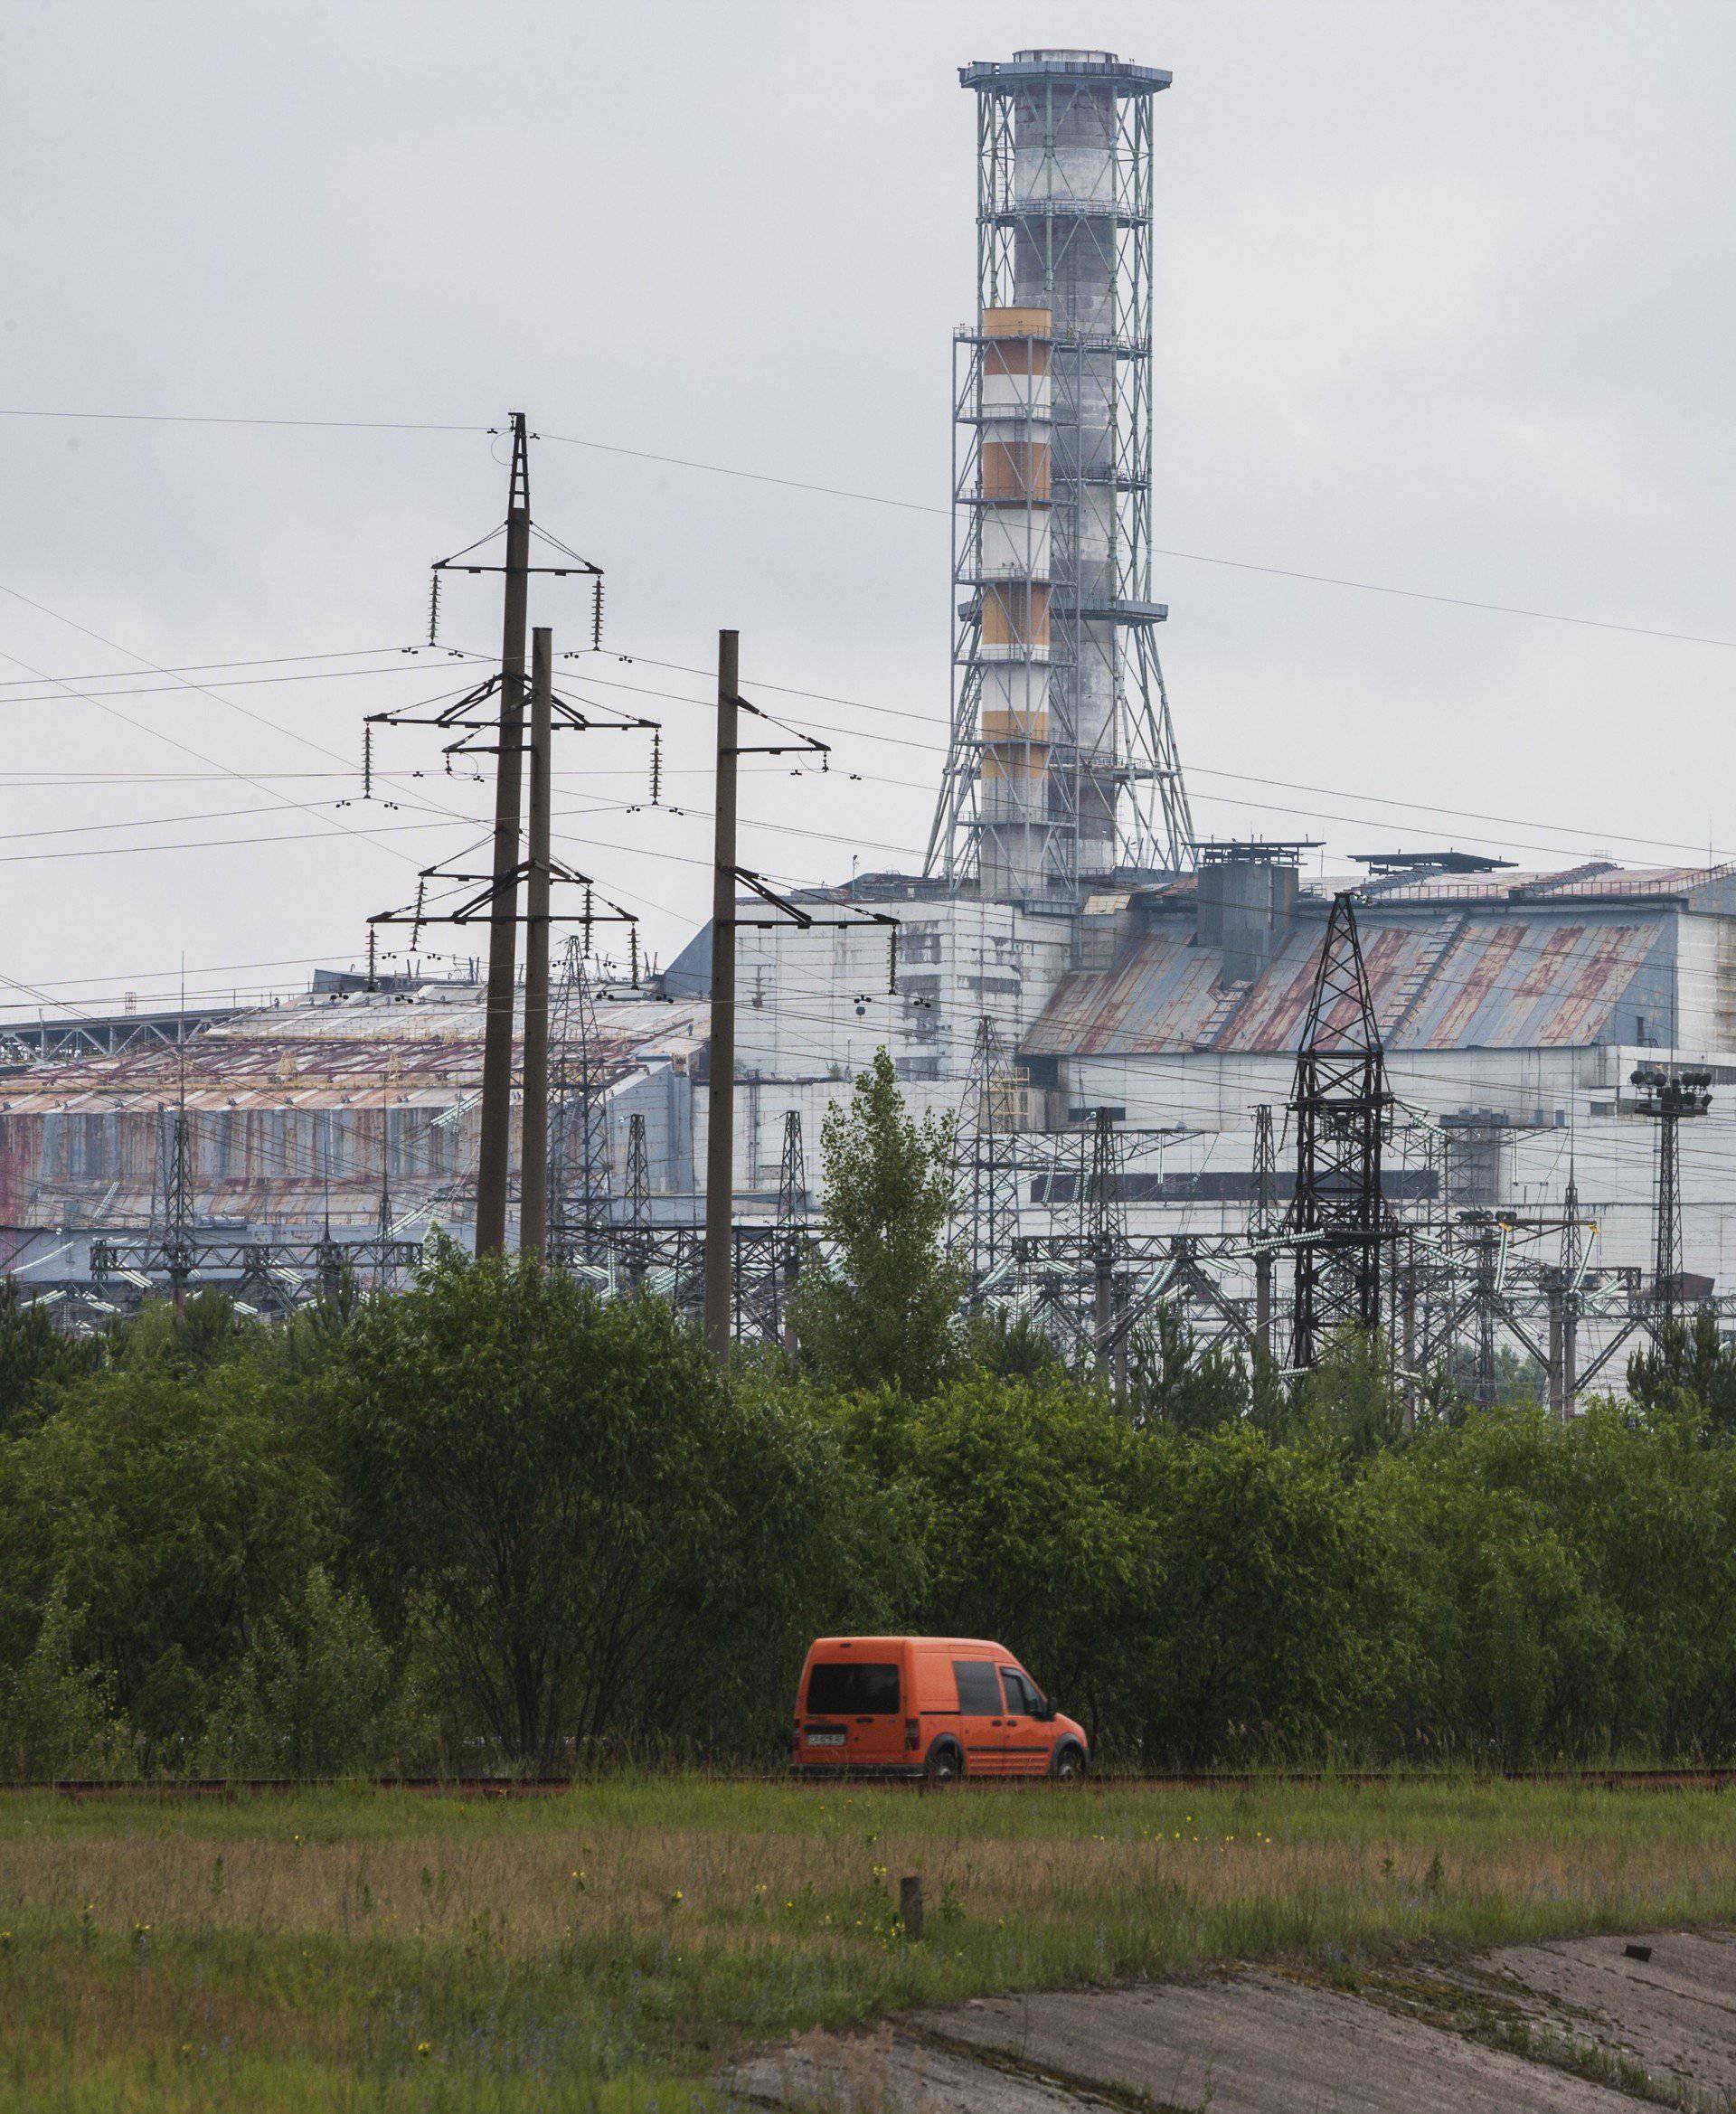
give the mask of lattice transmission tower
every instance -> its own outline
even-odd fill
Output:
[[[1012,1263],[1018,1228],[1017,1083],[1013,1061],[992,1016],[979,1017],[959,1119],[957,1160],[958,1176],[959,1249],[969,1272],[970,1298],[975,1304],[1003,1266]]]
[[[641,1112],[629,1115],[627,1161],[625,1174],[624,1222],[616,1230],[614,1244],[625,1265],[629,1283],[637,1287],[644,1279],[653,1258],[654,1241],[651,1224],[649,1162],[645,1118]]]
[[[1278,1250],[1274,1241],[1280,1229],[1281,1214],[1278,1204],[1276,1147],[1272,1106],[1263,1103],[1256,1105],[1252,1175],[1249,1230],[1254,1252],[1255,1285],[1255,1342],[1262,1356],[1269,1360],[1273,1354],[1274,1296]]]
[[[1090,1340],[1099,1372],[1117,1362],[1118,1295],[1122,1288],[1117,1267],[1125,1263],[1127,1244],[1127,1221],[1123,1178],[1123,1156],[1112,1111],[1106,1107],[1095,1109],[1090,1132],[1080,1132],[1079,1181],[1075,1202],[1080,1251],[1089,1261],[1090,1302]]]
[[[810,1212],[801,1115],[797,1109],[786,1110],[783,1130],[777,1220],[777,1238],[773,1270],[775,1308],[774,1335],[793,1349],[792,1302],[810,1245],[808,1224]]]
[[[549,1152],[551,1223],[560,1229],[563,1254],[572,1261],[594,1267],[607,1265],[610,1245],[611,1178],[606,1099],[607,1081],[588,966],[581,938],[573,934],[568,940],[551,1036],[552,1052]]]
[[[1657,1336],[1673,1326],[1684,1301],[1678,1142],[1679,1122],[1708,1114],[1711,1103],[1711,1075],[1708,1070],[1648,1063],[1636,1068],[1630,1081],[1638,1091],[1636,1107],[1657,1122],[1654,1272],[1651,1291],[1651,1326]]]
[[[1334,897],[1299,1049],[1291,1108],[1297,1127],[1297,1172],[1291,1221],[1295,1245],[1295,1298],[1290,1364],[1298,1371],[1311,1370],[1331,1332],[1348,1324],[1371,1333],[1381,1324],[1382,1243],[1387,1233],[1382,1184],[1382,1157],[1394,1103],[1385,1078],[1382,1043],[1360,947],[1353,896],[1347,892]]]
[[[1082,884],[1121,867],[1178,869],[1193,865],[1191,816],[1154,636],[1167,609],[1152,599],[1152,108],[1171,75],[1098,52],[1031,51],[960,70],[977,103],[977,299],[975,318],[954,340],[953,690],[949,750],[924,870],[992,900],[1076,903]]]

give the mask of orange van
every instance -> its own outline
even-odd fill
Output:
[[[977,1639],[897,1637],[821,1638],[807,1655],[797,1699],[792,1771],[800,1776],[874,1775],[950,1781],[959,1778],[1027,1776],[1080,1777],[1089,1766],[1089,1743],[1080,1725],[1059,1713],[1014,1656],[997,1643]]]

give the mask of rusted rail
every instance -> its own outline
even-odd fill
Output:
[[[1313,1786],[1367,1788],[1450,1783],[1527,1784],[1561,1788],[1637,1791],[1721,1790],[1736,1788],[1736,1766],[1729,1767],[1471,1770],[1460,1775],[1398,1770],[1329,1770],[1106,1772],[1082,1779],[1086,1790],[1146,1788],[1183,1790],[1249,1790]],[[609,1784],[608,1774],[552,1779],[481,1777],[385,1777],[371,1779],[60,1779],[0,1783],[0,1794],[52,1794],[72,1800],[130,1798],[223,1802],[339,1789],[366,1789],[429,1798],[514,1799],[550,1798]],[[771,1785],[789,1781],[782,1771],[700,1771],[720,1783]],[[1015,1790],[1043,1783],[1046,1779],[995,1778],[945,1788]],[[922,1792],[929,1788],[922,1780],[875,1779],[882,1787]],[[855,1784],[870,1780],[840,1774],[838,1780]],[[826,1788],[808,1780],[803,1788]]]

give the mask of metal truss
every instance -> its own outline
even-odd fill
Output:
[[[347,1280],[361,1286],[376,1285],[417,1267],[424,1257],[422,1242],[376,1236],[308,1240],[248,1240],[170,1233],[140,1238],[104,1236],[91,1240],[89,1277],[52,1279],[15,1278],[20,1295],[30,1302],[66,1307],[68,1319],[90,1310],[109,1317],[135,1311],[149,1298],[182,1298],[203,1290],[219,1290],[262,1314],[285,1314],[321,1296],[335,1296]]]
[[[1296,1372],[1311,1369],[1334,1330],[1348,1326],[1372,1334],[1381,1323],[1382,1241],[1388,1232],[1382,1182],[1382,1149],[1391,1124],[1393,1099],[1387,1087],[1382,1043],[1360,948],[1353,896],[1347,892],[1334,897],[1298,1054],[1291,1109],[1297,1122],[1298,1174],[1289,1222],[1295,1241],[1296,1274],[1290,1364]]]
[[[91,1056],[116,1056],[149,1049],[174,1049],[203,1034],[209,1028],[241,1016],[249,1010],[235,1004],[156,1014],[126,1014],[110,1016],[80,1016],[68,1020],[8,1023],[3,1032],[5,1060],[25,1065]]]
[[[953,1250],[969,1272],[969,1304],[980,1306],[1002,1263],[1010,1258],[1018,1230],[1020,1153],[1016,1104],[1020,1091],[1013,1059],[992,1016],[985,1015],[978,1021],[968,1076],[955,1136],[954,1169],[956,1217],[952,1235]]]
[[[982,884],[984,836],[997,826],[982,809],[984,670],[1014,656],[1000,646],[990,662],[984,636],[983,456],[985,312],[1035,304],[1048,308],[1051,400],[1048,484],[1032,503],[1046,503],[1051,526],[1047,563],[1024,576],[1048,599],[1048,639],[1026,646],[1025,665],[1047,672],[1048,734],[1043,757],[1045,800],[1033,826],[1042,830],[1043,897],[1071,901],[1098,872],[1130,867],[1183,870],[1193,866],[1193,822],[1153,629],[1167,611],[1152,599],[1152,87],[1167,80],[1135,68],[1116,76],[1109,188],[1073,196],[1045,170],[1043,190],[1020,189],[1014,122],[1021,90],[976,68],[966,78],[977,92],[977,314],[955,337],[953,487],[954,677],[948,754],[924,866],[957,889]],[[1104,75],[1048,81],[1044,137],[1051,138],[1081,99],[1104,108]],[[1078,260],[1109,280],[1107,313],[1076,312],[1071,295]],[[1111,701],[1099,725],[1086,701],[1095,694]],[[1080,857],[1084,844],[1104,844],[1107,856]],[[1026,281],[1040,260],[1042,288],[1034,292]]]
[[[694,1323],[703,1311],[705,1232],[703,1222],[636,1224],[623,1220],[612,1227],[602,1260],[585,1261],[579,1251],[595,1230],[568,1223],[551,1226],[549,1257],[608,1298],[642,1294],[665,1300]],[[736,1224],[731,1243],[732,1332],[738,1341],[773,1344],[783,1342],[788,1288],[788,1266],[791,1242],[780,1224]]]

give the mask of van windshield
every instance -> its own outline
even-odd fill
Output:
[[[896,1664],[847,1661],[816,1663],[810,1671],[807,1702],[807,1713],[827,1714],[896,1714],[900,1709],[899,1667]]]

